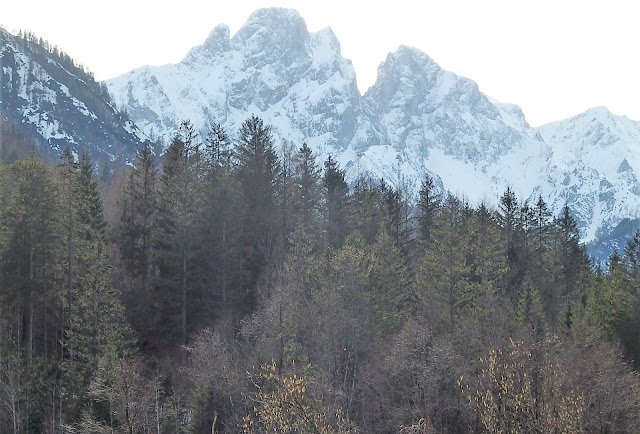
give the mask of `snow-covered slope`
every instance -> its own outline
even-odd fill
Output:
[[[53,159],[68,145],[75,152],[88,151],[95,160],[128,160],[134,155],[144,137],[133,123],[117,112],[111,104],[109,95],[104,86],[96,82],[91,75],[76,66],[69,57],[38,44],[29,37],[15,37],[0,27],[0,115],[4,121],[13,125],[35,144],[41,153]]]
[[[390,149],[385,153],[395,155],[396,167],[385,165],[386,160],[365,149],[364,154],[368,167],[375,167],[374,173],[383,174],[394,183],[411,180],[410,185],[415,188],[425,173],[430,173],[441,180],[444,187],[475,202],[486,199],[492,201],[499,196],[515,176],[521,180],[514,187],[516,192],[527,197],[537,184],[536,180],[542,164],[550,156],[550,150],[538,133],[527,124],[519,107],[494,102],[480,92],[475,82],[442,69],[425,54],[414,48],[401,47],[380,65],[376,82],[363,97],[363,108],[371,120],[369,127],[378,134],[379,142]]]
[[[552,197],[558,204],[566,202],[570,205],[584,231],[583,235],[585,240],[590,241],[613,230],[624,219],[635,219],[640,217],[640,184],[637,179],[640,172],[640,122],[633,121],[626,117],[615,116],[603,107],[597,107],[569,119],[543,126],[538,129],[546,142],[553,145],[553,155],[542,190],[543,196]]]
[[[636,178],[640,172],[640,123],[614,116],[601,107],[570,119],[533,130],[517,106],[497,102],[482,94],[475,82],[442,69],[425,54],[414,48],[401,47],[380,64],[377,81],[362,97],[358,92],[352,63],[340,55],[340,44],[330,29],[309,34],[304,21],[295,10],[265,9],[255,12],[233,38],[224,24],[215,28],[203,45],[193,48],[179,64],[141,68],[106,82],[117,103],[126,107],[131,117],[145,133],[169,141],[182,120],[189,118],[204,137],[213,122],[221,122],[233,136],[248,116],[256,114],[274,127],[275,136],[298,145],[305,141],[313,148],[320,161],[333,153],[352,180],[360,176],[382,177],[415,193],[424,174],[432,174],[441,186],[474,202],[487,201],[495,204],[508,185],[523,200],[535,201],[540,193],[557,215],[566,203],[576,214],[585,241],[590,241],[614,228],[624,218],[640,218],[640,187]]]

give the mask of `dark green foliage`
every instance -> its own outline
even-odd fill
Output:
[[[433,178],[428,175],[422,182],[417,205],[418,207],[418,217],[420,236],[422,241],[428,244],[431,239],[431,233],[440,203],[440,195],[436,192],[435,185]]]
[[[155,286],[154,300],[164,300],[156,305],[157,313],[154,327],[163,331],[159,334],[165,338],[171,335],[171,341],[186,344],[188,332],[193,325],[193,319],[198,313],[198,299],[200,295],[201,266],[198,262],[203,259],[198,251],[200,244],[196,232],[198,210],[203,192],[203,158],[195,131],[189,121],[181,123],[180,130],[167,150],[160,180],[158,199],[157,229],[155,233],[155,252],[158,271]]]
[[[340,246],[346,234],[346,209],[348,193],[348,187],[345,181],[344,171],[339,168],[334,158],[330,155],[324,163],[323,187],[325,207],[325,224],[328,244],[335,248]]]
[[[315,158],[311,150],[307,144],[304,142],[294,157],[294,210],[296,218],[295,224],[301,224],[310,232],[315,232],[319,223],[320,211],[320,183],[321,175],[319,167],[316,165]]]
[[[208,163],[205,171],[203,203],[198,211],[197,232],[201,234],[201,253],[205,259],[203,273],[206,290],[203,294],[202,307],[202,320],[209,324],[230,307],[240,308],[243,297],[238,289],[244,281],[244,272],[242,262],[242,244],[244,213],[240,184],[233,173],[231,144],[227,133],[218,125],[214,125],[208,137],[205,159]]]
[[[23,347],[28,366],[32,365],[38,347],[48,351],[51,344],[47,316],[49,308],[52,303],[52,294],[54,287],[54,268],[58,245],[56,187],[51,171],[33,154],[26,160],[19,161],[10,166],[7,182],[12,186],[5,212],[5,222],[9,237],[6,240],[6,251],[12,253],[5,256],[3,268],[6,272],[3,277],[7,286],[3,295],[3,304],[13,307],[19,314],[20,322],[19,327],[23,332],[17,334],[18,347]],[[44,323],[37,321],[44,316]]]
[[[148,142],[138,153],[134,166],[130,173],[122,201],[122,210],[118,235],[118,241],[121,259],[129,279],[130,288],[127,294],[128,317],[142,340],[147,341],[152,338],[153,326],[151,319],[152,305],[153,301],[151,295],[151,282],[153,275],[153,246],[155,223],[157,212],[157,172],[154,155]]]
[[[253,116],[243,123],[240,130],[240,135],[235,150],[236,167],[235,171],[241,191],[245,209],[243,226],[244,230],[243,250],[246,266],[248,281],[247,305],[253,308],[257,300],[255,290],[260,276],[277,250],[282,239],[279,235],[282,225],[278,219],[278,193],[280,185],[280,162],[276,154],[270,127],[265,125],[260,118]]]

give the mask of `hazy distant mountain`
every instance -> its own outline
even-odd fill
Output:
[[[0,28],[0,112],[3,122],[22,132],[24,136],[34,143],[41,154],[53,160],[68,144],[75,153],[88,151],[96,162],[130,160],[140,146],[143,135],[134,124],[116,110],[104,85],[96,82],[91,75],[75,65],[70,57],[49,46],[42,40],[36,41],[33,36],[17,37]]]

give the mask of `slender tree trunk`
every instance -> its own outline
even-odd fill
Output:
[[[98,319],[100,303],[99,301],[98,284],[94,276],[93,287],[93,299],[92,326],[90,330],[92,330],[92,344],[91,353],[93,358],[92,371],[95,374],[98,370],[99,348],[99,343],[100,336],[98,336],[98,325],[99,319]],[[111,407],[111,402],[109,404]]]
[[[28,333],[27,356],[27,366],[32,366],[33,352],[33,296],[34,274],[34,249],[35,248],[31,247],[30,252],[30,287],[29,291],[28,320]]]
[[[226,291],[227,289],[227,257],[226,234],[226,221],[223,221],[222,236],[223,261],[222,268],[222,308],[223,312],[226,311],[227,297]]]
[[[71,210],[70,206],[69,211],[68,219],[69,218],[67,230],[68,230],[67,237],[67,298],[68,324],[69,330],[73,330],[72,311],[72,242],[72,233]],[[69,343],[69,358],[71,359],[73,356],[73,344],[71,340]],[[64,339],[64,329],[62,335]],[[63,344],[64,347],[64,340]]]
[[[157,379],[155,379],[154,382],[155,401],[156,429],[156,434],[160,434],[161,430],[160,429],[160,412],[159,393],[160,395],[159,385]]]
[[[60,361],[64,360],[64,345],[65,345],[64,341],[65,335],[64,337],[65,331],[65,317],[64,300],[61,300],[60,305],[60,322],[57,328],[60,334]]]
[[[187,342],[187,286],[187,249],[185,244],[186,242],[186,231],[182,231],[185,237],[183,241],[182,268],[182,293],[181,316],[182,321],[181,328],[181,341],[184,346]]]
[[[47,294],[46,283],[44,289],[43,295],[44,293],[43,308],[44,312],[43,313],[43,317],[44,339],[44,357],[46,361],[48,354],[48,350],[47,346],[48,342],[48,328],[47,323],[48,319],[47,310]]]

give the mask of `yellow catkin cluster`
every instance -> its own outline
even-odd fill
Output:
[[[476,379],[467,382],[463,376],[458,380],[458,385],[467,398],[471,408],[475,411],[480,424],[478,428],[490,433],[574,433],[582,431],[583,408],[584,404],[582,396],[572,391],[562,393],[558,368],[545,361],[538,368],[531,352],[523,349],[523,343],[510,341],[510,349],[506,353],[499,349],[490,350],[488,356],[480,359],[481,369]]]
[[[256,375],[248,374],[257,388],[257,393],[252,398],[256,404],[253,409],[253,415],[243,417],[243,433],[304,433],[333,434],[356,433],[340,410],[334,412],[333,418],[328,417],[328,411],[322,407],[320,402],[309,395],[306,376],[294,374],[278,374],[276,362],[260,366],[260,370]]]

